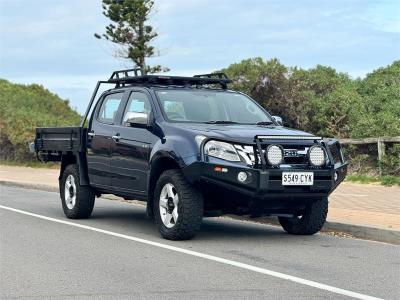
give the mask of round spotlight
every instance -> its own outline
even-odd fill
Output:
[[[270,145],[267,149],[266,154],[269,165],[276,166],[282,163],[284,157],[283,153],[283,149],[279,146],[277,145]]]
[[[319,167],[325,164],[326,158],[325,150],[320,146],[312,146],[309,151],[309,160],[312,165],[316,167]]]
[[[338,172],[334,172],[334,181],[336,182],[338,179]]]
[[[242,171],[240,172],[239,172],[237,177],[239,182],[242,182],[243,183],[247,181],[248,177],[247,173]]]

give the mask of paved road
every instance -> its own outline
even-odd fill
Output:
[[[0,298],[16,297],[103,298],[168,299],[185,298],[215,299],[304,298],[348,298],[349,294],[366,300],[368,296],[390,299],[400,299],[400,247],[381,243],[320,235],[304,237],[286,235],[280,228],[219,218],[205,220],[201,232],[192,241],[172,242],[161,239],[155,227],[150,220],[146,219],[144,207],[116,201],[97,199],[92,219],[87,220],[69,221],[63,216],[57,193],[0,186],[0,273]]]

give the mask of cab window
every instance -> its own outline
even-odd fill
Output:
[[[123,96],[123,93],[115,93],[113,94],[107,95],[104,99],[99,110],[99,112],[97,118],[99,122],[110,124],[114,124],[116,120],[116,117],[118,110],[120,104]]]
[[[123,124],[125,124],[130,118],[137,117],[144,117],[146,116],[148,118],[151,112],[151,106],[150,102],[148,98],[144,93],[138,92],[132,92],[129,98],[128,103],[125,110],[123,120]]]

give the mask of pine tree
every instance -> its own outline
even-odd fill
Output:
[[[152,26],[148,25],[149,16],[154,6],[154,1],[150,0],[103,0],[103,14],[112,21],[106,28],[105,33],[101,35],[96,33],[95,37],[99,39],[104,39],[120,45],[121,49],[117,53],[118,56],[126,59],[132,60],[135,65],[141,68],[147,73],[167,72],[169,69],[159,65],[153,66],[146,65],[146,58],[154,57],[158,54],[156,50],[150,43],[158,36],[154,31]]]

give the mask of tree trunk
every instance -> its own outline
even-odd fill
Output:
[[[138,38],[141,43],[142,51],[140,59],[140,64],[139,66],[142,70],[143,75],[146,75],[147,73],[145,59],[145,45],[143,41],[144,41],[144,20],[140,20],[139,25],[139,34]]]

